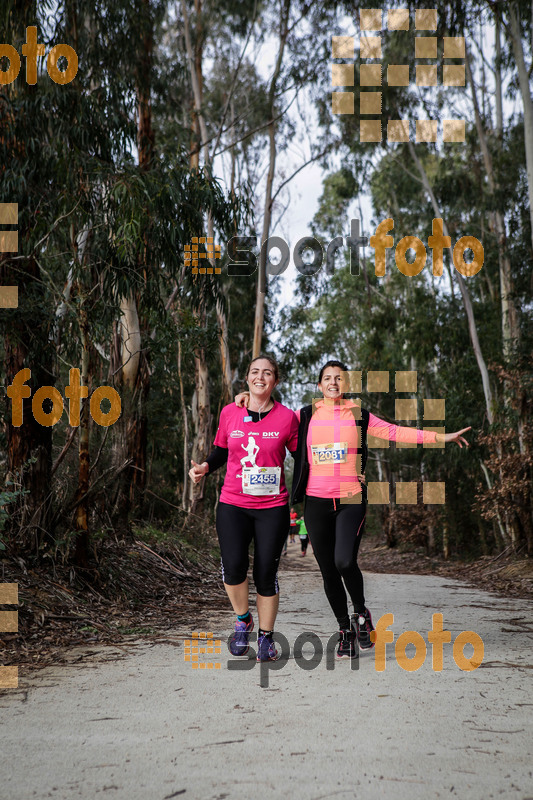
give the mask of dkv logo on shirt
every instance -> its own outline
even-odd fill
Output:
[[[262,433],[263,438],[264,437],[271,438],[278,438],[279,436],[279,432],[271,431],[266,431]]]

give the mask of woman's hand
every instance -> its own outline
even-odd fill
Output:
[[[248,407],[250,399],[250,394],[247,390],[238,394],[235,398],[235,404],[239,407],[249,408]]]
[[[454,442],[458,444],[462,448],[463,444],[467,447],[469,447],[469,443],[462,435],[467,431],[471,430],[471,426],[468,427],[457,432],[445,434],[436,434],[437,438],[436,441],[445,443]]]
[[[208,472],[209,467],[205,460],[202,464],[198,464],[193,460],[191,459],[192,468],[189,471],[189,477],[195,484],[199,483],[203,476]]]

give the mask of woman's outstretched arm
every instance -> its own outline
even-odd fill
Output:
[[[472,429],[470,425],[469,427],[453,433],[444,434],[436,433],[436,441],[439,443],[445,442],[443,443],[455,442],[462,448],[464,443],[465,447],[469,447],[469,442],[461,435],[468,431]]]
[[[442,443],[455,442],[462,448],[463,444],[468,447],[470,443],[461,435],[472,428],[469,427],[453,433],[443,434],[432,431],[418,429],[414,427],[394,425],[383,420],[370,413],[369,418],[368,434],[377,438],[386,440],[412,444],[431,443]]]

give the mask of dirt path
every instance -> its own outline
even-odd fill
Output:
[[[403,631],[419,631],[427,646],[427,658],[416,672],[403,671],[395,659],[395,643],[386,645],[385,671],[377,671],[374,652],[362,654],[357,671],[346,660],[329,664],[307,644],[302,651],[308,665],[294,657],[295,642],[301,633],[316,634],[324,648],[335,628],[312,555],[301,559],[297,542],[284,558],[281,609],[277,628],[288,640],[291,656],[266,670],[252,660],[230,660],[238,669],[230,669],[224,641],[221,654],[199,655],[199,663],[218,662],[222,667],[195,669],[185,659],[185,639],[191,639],[191,630],[177,630],[150,643],[70,652],[71,665],[60,665],[21,677],[21,689],[1,691],[2,797],[17,800],[37,798],[139,800],[166,800],[180,796],[196,800],[259,797],[319,800],[326,798],[476,798],[533,798],[531,754],[532,684],[532,604],[527,600],[500,598],[441,576],[366,574],[366,596],[375,620],[392,611],[395,642]],[[428,636],[434,613],[442,613],[453,642],[462,631],[475,631],[484,641],[484,658],[478,670],[462,672],[454,661],[451,643],[443,646],[443,671],[434,672]],[[213,614],[205,607],[197,628],[224,640],[234,618],[227,612]],[[467,644],[464,655],[471,658],[472,648]]]

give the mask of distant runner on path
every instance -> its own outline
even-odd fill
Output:
[[[309,538],[304,519],[298,520],[301,554],[302,557],[306,555],[309,541]]]
[[[289,531],[290,539],[290,543],[294,543],[295,537],[298,533],[298,529],[297,518],[298,516],[294,508],[291,508],[290,517],[290,527]]]
[[[249,409],[237,408],[233,402],[222,409],[213,450],[202,464],[193,463],[189,475],[195,483],[227,462],[227,470],[217,509],[216,524],[221,553],[222,573],[225,588],[237,617],[234,634],[229,645],[232,656],[245,656],[249,649],[249,635],[255,626],[249,610],[249,590],[247,574],[249,563],[248,549],[253,539],[254,545],[253,575],[257,593],[257,609],[259,618],[258,661],[278,660],[279,656],[273,641],[274,626],[279,604],[279,589],[277,573],[281,552],[289,530],[289,507],[283,467],[287,447],[293,454],[296,450],[298,424],[295,413],[270,397],[279,380],[278,364],[270,357],[261,356],[252,361],[245,375],[250,391]],[[247,445],[241,442],[247,436]],[[243,448],[248,455],[242,457]]]

